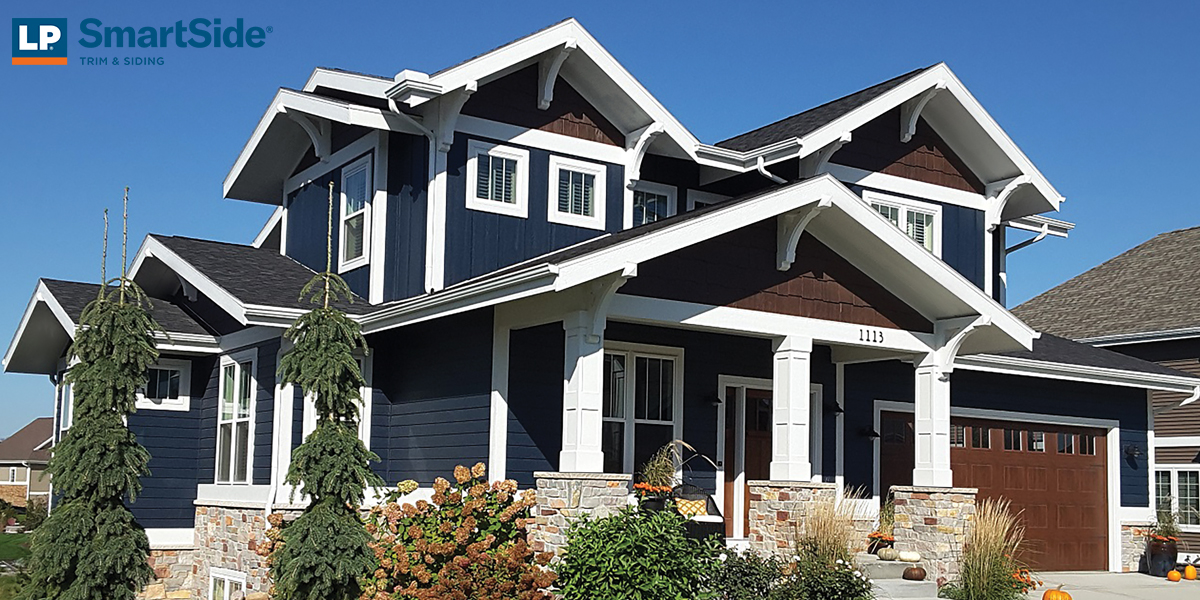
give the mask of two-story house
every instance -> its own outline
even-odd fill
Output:
[[[1156,363],[1197,376],[1200,371],[1200,226],[1164,233],[1014,308],[1014,313],[1033,326],[1081,342]],[[1200,404],[1179,405],[1195,398],[1164,391],[1153,391],[1152,439],[1148,456],[1154,467],[1154,490],[1156,506],[1176,512],[1182,532],[1183,552],[1193,558],[1200,558]]]
[[[877,506],[893,486],[956,492],[954,502],[1004,494],[1022,509],[1040,568],[1121,570],[1129,566],[1121,521],[1151,513],[1149,389],[1195,397],[1200,380],[1166,367],[1037,332],[1004,308],[1006,229],[1064,232],[1070,225],[1041,215],[1057,211],[1063,199],[944,63],[922,68],[714,145],[699,141],[577,22],[570,19],[434,74],[405,70],[390,78],[318,67],[301,90],[280,89],[223,182],[227,198],[273,205],[276,211],[251,245],[150,234],[134,258],[131,277],[153,297],[162,357],[129,424],[154,457],[144,493],[132,507],[157,549],[194,552],[193,590],[211,590],[214,579],[261,589],[267,576],[252,548],[268,513],[301,503],[282,482],[292,450],[312,427],[312,408],[298,391],[275,380],[284,329],[308,307],[297,300],[301,286],[325,264],[328,184],[333,183],[334,267],[361,298],[347,308],[361,324],[371,349],[362,363],[368,385],[360,432],[389,484],[411,477],[426,486],[458,464],[487,462],[491,475],[532,487],[548,477],[627,481],[652,451],[681,439],[714,462],[690,461],[680,475],[716,495],[731,539],[763,539],[750,481],[781,487],[861,485]],[[41,280],[4,359],[8,371],[44,373],[61,382],[67,346],[94,284]],[[59,430],[70,426],[70,389],[59,384]]]
[[[0,440],[0,499],[17,507],[26,508],[32,500],[40,498],[43,502],[47,500],[50,490],[50,478],[44,472],[50,455],[53,427],[52,419],[48,417],[35,419],[7,438]]]

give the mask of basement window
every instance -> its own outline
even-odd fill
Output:
[[[236,600],[244,597],[246,585],[246,574],[239,572],[214,567],[210,569],[210,584],[208,600]]]
[[[342,171],[340,213],[339,273],[365,265],[368,261],[370,238],[370,197],[373,187],[371,168],[371,156],[367,155],[347,165]]]
[[[604,165],[555,156],[550,156],[550,188],[548,208],[548,222],[599,230],[605,230],[606,169]]]
[[[863,199],[878,213],[928,251],[940,257],[942,252],[940,231],[941,219],[941,208],[937,205],[880,193],[868,190],[863,192]]]
[[[466,208],[522,218],[528,217],[528,182],[529,154],[527,150],[472,140],[468,147]]]

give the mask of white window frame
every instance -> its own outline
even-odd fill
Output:
[[[233,592],[230,588],[229,583],[236,583],[240,585],[243,595],[248,595],[247,581],[247,577],[246,573],[217,567],[211,567],[209,571],[209,579],[208,590],[206,593],[207,600],[231,600],[233,596]],[[216,598],[212,596],[214,579],[219,579],[224,580],[227,584],[222,598]]]
[[[548,222],[597,230],[606,230],[606,208],[608,200],[606,191],[607,165],[552,155],[549,158],[548,207]],[[559,173],[563,169],[593,175],[595,179],[594,200],[594,214],[590,216],[576,215],[572,213],[563,213],[558,210],[558,197]]]
[[[678,189],[674,186],[660,183],[638,180],[632,191],[630,204],[631,220],[635,215],[635,207],[636,203],[635,198],[638,192],[661,195],[667,198],[669,213],[664,219],[678,214],[678,201],[677,203]],[[638,223],[634,222],[633,227],[643,225],[648,223]]]
[[[636,410],[634,405],[636,378],[635,360],[639,357],[672,360],[674,364],[672,400],[672,440],[679,440],[683,439],[684,397],[684,352],[683,348],[621,342],[604,342],[604,354],[621,354],[625,356],[627,373],[626,382],[626,404],[624,417],[602,417],[603,422],[624,422],[623,462],[622,469],[624,473],[633,473],[639,465],[634,465],[635,425],[665,425],[667,421],[640,419],[635,418]]]
[[[1154,465],[1151,481],[1155,493],[1151,500],[1151,509],[1156,513],[1158,504],[1157,491],[1157,476],[1159,472],[1167,472],[1170,476],[1170,485],[1171,511],[1177,515],[1179,514],[1179,472],[1195,472],[1200,479],[1200,464],[1194,465]],[[1187,524],[1179,523],[1180,530],[1186,532],[1200,532],[1200,524]]]
[[[373,154],[368,154],[343,166],[340,172],[339,216],[338,229],[338,272],[343,273],[369,264],[371,252],[372,224],[372,203],[376,185],[373,178]],[[348,215],[346,211],[347,205],[346,182],[348,176],[359,171],[364,169],[367,183],[367,193],[363,209]],[[359,214],[363,214],[363,249],[362,256],[350,259],[346,258],[345,227],[346,221],[350,218]]]
[[[63,382],[61,389],[61,396],[60,400],[61,404],[60,410],[62,411],[60,415],[60,433],[64,433],[72,427],[73,423],[73,385],[68,382]]]
[[[468,144],[466,198],[466,209],[474,210],[522,218],[528,218],[529,163],[530,157],[528,150],[477,140],[470,140]],[[517,163],[516,172],[517,184],[514,190],[514,203],[510,204],[476,196],[479,164],[478,154],[486,154],[490,156],[512,160]]]
[[[161,359],[149,368],[165,370],[178,370],[180,374],[180,390],[178,399],[167,399],[157,400],[146,398],[145,393],[145,385],[137,392],[136,409],[186,412],[190,410],[191,361],[176,359]]]
[[[361,355],[356,352],[355,357],[359,362],[365,386],[359,390],[362,401],[360,407],[358,426],[358,436],[368,450],[370,449],[370,433],[372,414],[372,403],[373,389],[372,385],[373,369],[372,354]],[[314,396],[310,394],[305,394],[302,418],[302,433],[301,442],[315,430],[317,421]]]
[[[8,483],[18,483],[17,476],[17,467],[10,467],[9,472]]]
[[[919,212],[933,215],[933,231],[934,237],[933,254],[940,258],[942,254],[944,232],[942,216],[942,207],[939,205],[882,193],[871,190],[863,190],[862,198],[873,211],[878,214],[872,204],[879,204],[899,209],[898,225],[893,224],[907,236],[906,225],[909,212]],[[891,224],[887,219],[880,214],[880,218]],[[921,244],[913,240],[918,246],[925,247]]]
[[[219,362],[216,421],[214,483],[221,486],[248,486],[253,484],[254,450],[258,384],[256,371],[258,359],[257,348],[247,350],[222,356]],[[220,429],[222,423],[221,412],[221,403],[224,397],[224,371],[227,366],[250,362],[250,402],[248,422],[248,445],[246,455],[246,481],[235,481],[236,466],[233,461],[236,453],[233,445],[236,441],[236,426],[232,428],[230,467],[230,477],[228,481],[220,481],[221,466]],[[234,395],[235,410],[233,423],[237,424],[236,411],[237,396],[236,391]],[[235,377],[235,385],[240,385],[240,377]]]
[[[699,207],[711,205],[728,200],[730,196],[697,190],[689,189],[686,191],[687,197],[687,210],[690,211]]]

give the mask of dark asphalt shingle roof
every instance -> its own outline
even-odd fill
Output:
[[[1200,327],[1200,226],[1161,234],[1142,244],[1012,309],[1013,313],[1036,329],[1073,339],[1087,339],[1111,335],[1145,333]]]
[[[0,442],[0,461],[9,462],[21,462],[25,461],[44,462],[49,458],[49,449],[34,450],[51,438],[53,431],[53,419],[49,417],[36,418],[11,436]]]
[[[1043,332],[1040,338],[1035,340],[1033,351],[1017,351],[998,354],[1003,356],[1047,362],[1113,369],[1143,373],[1195,378],[1200,381],[1196,376],[1151,362],[1132,357],[1124,354],[1077,342]]]
[[[252,246],[184,237],[152,235],[158,241],[243,303],[288,308],[311,309],[315,305],[298,300],[301,290],[314,276],[315,272],[291,258],[280,254],[277,250]],[[355,315],[368,312],[371,308],[364,299],[355,295],[353,304],[337,303],[337,307]]]
[[[99,284],[46,279],[42,281],[67,313],[74,323],[78,325],[82,313],[87,304],[96,299],[100,288]],[[152,317],[167,333],[210,334],[207,330],[179,307],[165,300],[151,300],[150,313]]]
[[[715,144],[716,146],[732,150],[746,152],[788,139],[804,137],[838,118],[855,110],[931,68],[932,66],[912,71],[889,80],[824,104]]]

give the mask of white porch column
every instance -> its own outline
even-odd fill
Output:
[[[775,345],[773,377],[773,401],[772,460],[770,467],[770,479],[776,481],[810,481],[812,470],[810,455],[810,370],[812,343],[811,337],[787,336],[778,340]]]
[[[563,323],[565,331],[565,347],[562,448],[560,455],[559,470],[563,472],[603,473],[603,453],[601,447],[603,377],[603,338],[592,333],[592,320],[587,311],[578,311],[568,314]]]
[[[914,448],[915,456],[915,467],[913,471],[913,486],[952,487],[952,472],[950,462],[950,389],[949,372],[936,364],[935,356],[931,353],[925,360],[918,364],[915,374]]]

